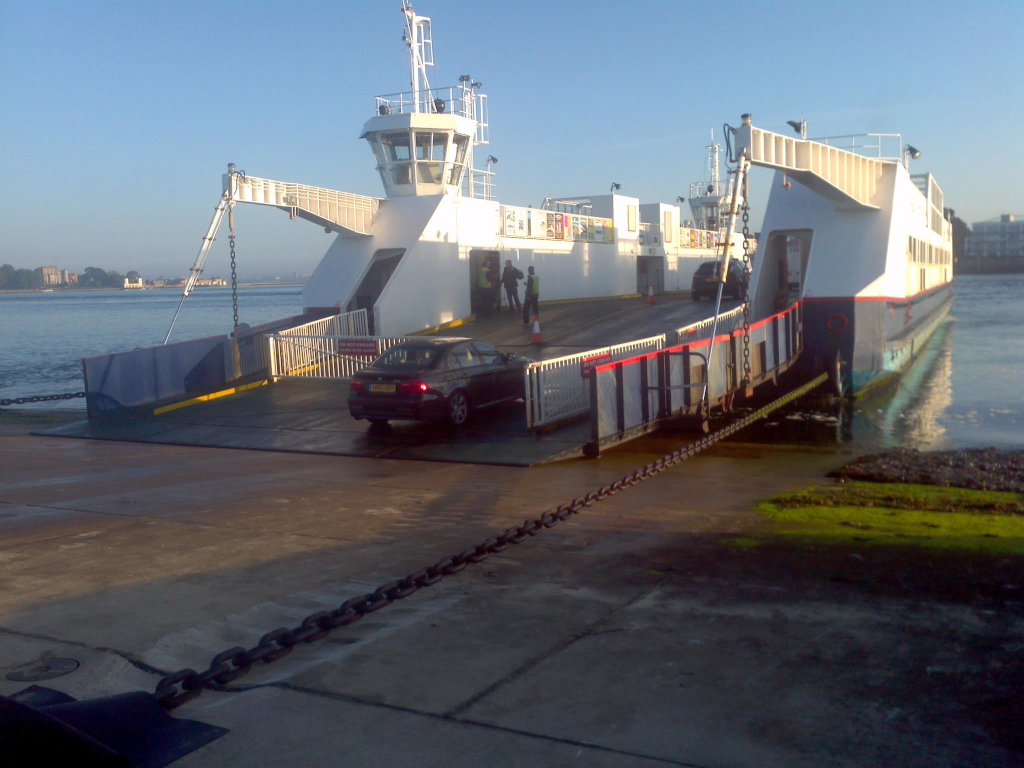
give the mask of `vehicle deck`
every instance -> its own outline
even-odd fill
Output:
[[[383,429],[350,418],[347,408],[347,384],[338,381],[289,380],[153,416],[75,422],[44,432],[51,436],[187,446],[199,446],[377,458],[410,459],[526,466],[582,455],[583,446],[591,437],[587,420],[571,422],[533,435],[527,428],[522,401],[477,412],[468,427],[457,429],[414,422],[395,422]],[[711,302],[694,303],[685,295],[669,295],[650,306],[643,298],[561,303],[542,307],[542,330],[548,343],[531,345],[532,328],[523,328],[519,317],[503,313],[482,317],[446,333],[480,337],[507,351],[535,359],[545,359],[663,333],[704,318],[712,308]],[[732,308],[737,302],[723,303],[723,311]]]

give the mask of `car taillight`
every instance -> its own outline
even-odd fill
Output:
[[[350,391],[360,391],[365,388],[365,384],[361,381],[354,378],[349,381],[349,387]]]
[[[401,385],[401,390],[406,393],[424,393],[428,391],[428,386],[425,382],[419,381],[414,381],[410,382],[403,382]]]

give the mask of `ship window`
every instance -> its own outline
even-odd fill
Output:
[[[410,150],[410,138],[408,133],[403,132],[401,133],[391,133],[382,135],[381,140],[387,155],[391,161],[407,161],[411,159]]]
[[[417,161],[417,174],[418,182],[424,184],[440,184],[442,181],[442,163],[438,162]]]
[[[672,243],[672,215],[670,211],[665,211],[663,215],[664,222],[663,227],[664,239],[666,243]]]
[[[445,133],[416,132],[416,160],[444,160],[449,136]]]
[[[627,227],[628,231],[633,232],[637,230],[636,211],[636,206],[630,205],[627,208]]]
[[[395,184],[412,184],[411,163],[398,163],[392,165],[392,179]]]
[[[369,142],[373,152],[376,163],[379,168],[385,164],[385,157],[379,140],[374,139]]]
[[[460,183],[464,163],[469,141],[469,137],[464,135],[455,134],[453,138],[453,143],[455,147],[455,154],[454,163],[451,168],[448,184],[452,185],[456,185]]]

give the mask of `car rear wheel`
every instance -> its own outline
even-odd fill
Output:
[[[459,426],[464,425],[468,419],[470,409],[468,397],[465,392],[460,390],[455,392],[449,397],[447,407],[447,419],[452,425]]]
[[[692,301],[697,302],[701,301],[701,295],[700,293],[696,291],[692,291]]]

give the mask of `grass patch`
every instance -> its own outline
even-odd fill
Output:
[[[761,505],[758,510],[780,525],[780,532],[841,543],[857,543],[915,545],[946,549],[965,549],[1024,555],[1024,497],[1020,494],[918,485],[853,482],[831,487],[810,489],[796,493],[779,494]]]

